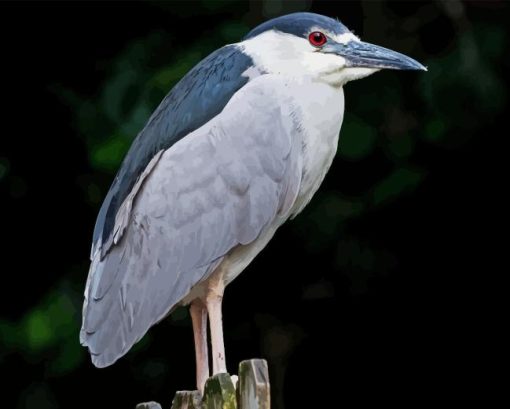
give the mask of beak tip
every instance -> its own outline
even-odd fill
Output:
[[[419,71],[423,71],[427,72],[428,70],[428,68],[417,61],[411,59],[408,63],[400,67],[395,67],[396,69],[407,70]]]
[[[420,63],[416,62],[416,68],[414,69],[427,72],[428,70],[428,68]]]
[[[409,57],[405,56],[403,57],[406,57],[402,59],[403,63],[401,67],[397,67],[397,69],[399,68],[405,70],[425,71],[426,73],[428,70],[428,68],[419,62]]]

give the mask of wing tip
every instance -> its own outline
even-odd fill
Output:
[[[87,348],[90,355],[92,364],[97,368],[104,368],[112,365],[126,353],[124,352],[118,353],[114,353],[110,351],[100,352],[94,352],[91,346],[88,342],[86,332],[84,335],[80,335],[80,341],[81,345]]]
[[[104,358],[104,354],[101,354],[95,355],[91,353],[91,361],[93,365],[97,368],[101,369],[110,366],[114,363],[115,363],[118,358],[117,358],[113,360],[107,360]]]

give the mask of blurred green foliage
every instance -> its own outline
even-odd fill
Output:
[[[339,150],[341,157],[345,159],[357,161],[369,155],[375,147],[377,134],[375,129],[358,118],[351,114],[347,113],[345,116],[344,123],[342,129],[342,141]]]
[[[7,348],[0,350],[0,363],[11,349],[24,351],[26,360],[35,364],[47,357],[52,357],[46,361],[46,373],[55,375],[64,374],[78,366],[82,361],[85,355],[82,347],[76,342],[69,341],[75,339],[79,329],[81,308],[80,295],[71,288],[68,280],[64,280],[57,288],[47,293],[43,300],[34,308],[28,312],[16,323],[0,320],[0,342]]]
[[[394,200],[400,195],[407,191],[416,187],[422,179],[423,172],[407,168],[398,168],[374,187],[373,192],[373,204],[376,206],[389,201]]]

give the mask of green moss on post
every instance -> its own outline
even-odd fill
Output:
[[[230,375],[226,373],[217,374],[211,377],[206,381],[203,399],[200,391],[181,391],[177,392],[172,402],[171,409],[270,409],[270,388],[267,362],[262,359],[252,359],[240,363],[239,368],[239,375],[237,383],[237,391]],[[161,406],[155,402],[149,402],[137,405],[136,409],[161,409]]]
[[[208,379],[205,386],[204,399],[204,409],[237,409],[236,396],[235,388],[229,374],[225,373],[215,375]]]

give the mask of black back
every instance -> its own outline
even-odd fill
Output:
[[[247,83],[248,79],[241,74],[253,64],[251,58],[241,52],[237,46],[228,45],[212,53],[198,64],[181,79],[163,100],[133,142],[101,207],[96,223],[93,236],[93,249],[100,237],[102,241],[102,257],[107,253],[111,244],[111,236],[115,223],[115,218],[119,208],[154,155],[162,149],[167,149],[191,132],[200,127],[219,114],[235,92]]]

